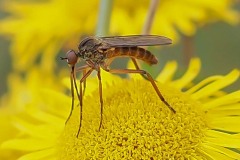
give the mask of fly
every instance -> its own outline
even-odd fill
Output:
[[[97,71],[97,75],[99,83],[100,110],[100,118],[99,131],[101,127],[103,120],[103,109],[102,86],[100,67],[101,68],[106,71],[111,73],[124,74],[130,74],[134,73],[143,75],[147,79],[149,80],[161,101],[174,113],[177,113],[173,108],[165,99],[158,88],[151,75],[146,71],[140,69],[137,63],[136,59],[139,59],[151,65],[159,63],[158,62],[157,58],[149,51],[138,46],[149,46],[166,45],[172,43],[171,39],[163,36],[153,35],[131,35],[129,36],[123,36],[101,37],[88,37],[81,41],[78,47],[78,51],[70,50],[66,53],[66,57],[61,57],[62,60],[66,60],[71,68],[70,81],[71,79],[71,86],[72,104],[70,113],[66,121],[66,124],[71,117],[74,106],[74,88],[76,90],[80,105],[80,122],[77,134],[78,138],[82,124],[83,95],[86,85],[86,80],[89,75],[95,70]],[[114,59],[121,57],[130,57],[134,64],[136,69],[111,69],[110,66]],[[80,87],[79,92],[76,83],[75,72],[81,72],[84,74],[80,80]],[[86,64],[80,67],[75,67],[79,60],[83,60]]]

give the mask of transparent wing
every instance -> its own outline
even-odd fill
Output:
[[[153,35],[131,35],[127,36],[121,36],[103,37],[97,37],[102,40],[102,44],[101,48],[104,49],[106,49],[114,47],[126,47],[143,46],[149,46],[164,45],[171,44],[172,42],[172,40],[168,38],[163,36]]]

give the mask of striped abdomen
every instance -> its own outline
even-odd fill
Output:
[[[131,57],[142,60],[147,63],[150,64],[157,64],[158,62],[157,58],[150,52],[149,51],[139,47],[121,47],[117,48],[113,48],[109,49],[105,52],[106,56],[106,58],[110,58],[123,57]]]

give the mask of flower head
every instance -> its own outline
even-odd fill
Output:
[[[110,88],[105,90],[104,112],[103,127],[98,132],[99,118],[99,103],[97,97],[94,99],[87,96],[84,102],[89,105],[84,108],[84,119],[83,126],[79,138],[75,138],[79,123],[79,111],[77,107],[72,117],[67,125],[61,138],[59,146],[61,152],[60,159],[78,159],[92,157],[99,159],[105,158],[114,159],[123,159],[127,158],[138,159],[142,158],[165,159],[173,157],[176,159],[182,157],[198,156],[196,149],[202,139],[206,125],[203,111],[199,109],[202,104],[188,99],[192,99],[187,95],[183,94],[179,91],[173,89],[167,85],[158,85],[167,101],[173,106],[177,113],[175,114],[164,105],[159,99],[151,85],[148,81],[135,80],[131,81],[123,80],[112,89]],[[93,95],[98,94],[97,90]]]
[[[193,59],[187,72],[180,78],[176,80],[171,79],[176,69],[176,62],[169,62],[157,78],[159,88],[163,95],[172,107],[176,110],[176,114],[172,113],[159,99],[149,81],[135,77],[129,80],[120,78],[103,72],[103,82],[104,108],[103,127],[99,130],[100,110],[97,87],[90,92],[88,91],[84,99],[83,123],[79,137],[76,136],[79,125],[79,107],[75,106],[73,114],[64,128],[64,123],[67,117],[66,106],[61,105],[68,97],[52,91],[43,91],[43,101],[49,99],[49,95],[56,98],[59,105],[55,106],[51,106],[43,111],[37,109],[29,108],[27,112],[31,114],[23,117],[17,117],[14,122],[17,127],[23,134],[16,138],[7,141],[2,144],[2,148],[14,149],[28,152],[21,157],[21,159],[50,159],[87,159],[91,158],[98,159],[104,158],[117,159],[129,158],[136,159],[144,158],[151,159],[226,159],[239,159],[240,155],[237,151],[240,146],[239,136],[240,130],[239,126],[240,106],[239,102],[240,92],[236,91],[228,94],[222,91],[222,89],[237,80],[239,76],[239,71],[235,70],[224,76],[212,76],[195,85],[191,85],[192,81],[198,74],[200,67],[199,59]],[[87,87],[98,82],[93,79],[87,82]],[[58,108],[66,108],[62,110]]]

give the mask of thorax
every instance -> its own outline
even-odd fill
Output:
[[[82,52],[81,56],[80,54],[80,58],[81,58],[86,61],[91,61],[98,64],[102,63],[105,59],[105,57],[102,51],[96,50],[91,50],[87,51]]]
[[[101,41],[100,41],[97,39],[88,38],[84,40],[80,43],[80,44],[78,48],[79,49],[78,56],[82,59],[86,61],[91,61],[96,64],[98,64],[102,63],[105,59],[105,55],[103,50],[99,49],[100,44],[101,46]]]

